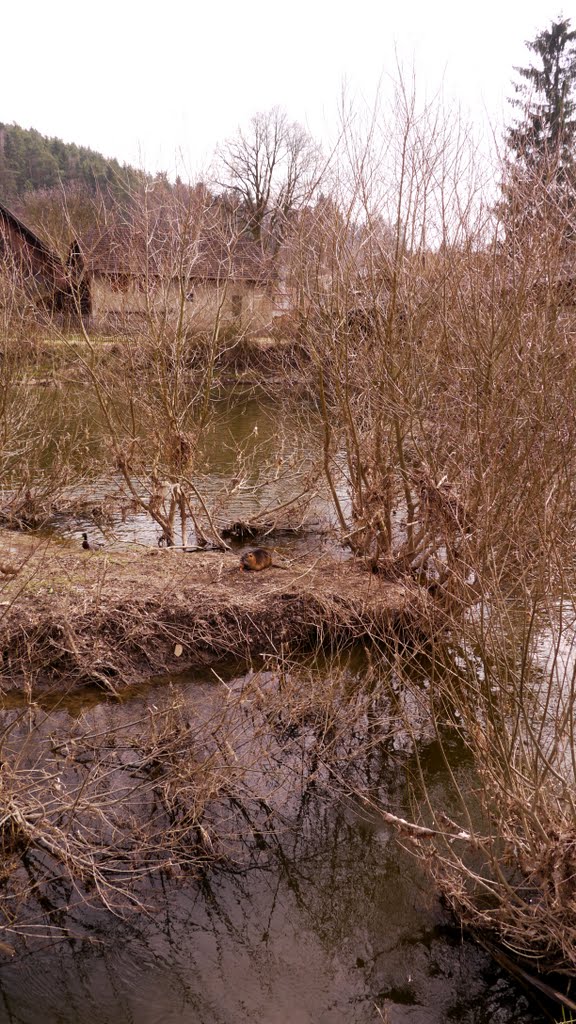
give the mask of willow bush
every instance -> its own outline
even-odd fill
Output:
[[[474,792],[461,793],[462,820],[447,822],[431,796],[422,823],[435,823],[421,850],[439,883],[467,924],[489,932],[543,969],[553,967],[573,974],[575,964],[573,670],[576,370],[574,298],[566,274],[572,232],[548,201],[536,237],[516,237],[500,222],[494,199],[494,169],[480,162],[468,133],[400,89],[393,111],[375,113],[363,134],[352,117],[343,124],[333,196],[317,206],[293,237],[293,273],[300,327],[308,351],[300,369],[317,395],[324,430],[323,468],[332,496],[342,542],[383,577],[415,576],[445,613],[441,630],[431,614],[429,656],[437,667],[429,692],[440,740],[446,727],[458,730],[471,755],[477,781]],[[534,180],[531,188],[543,190],[546,182]]]

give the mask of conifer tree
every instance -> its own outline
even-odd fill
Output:
[[[510,102],[521,111],[521,118],[508,132],[507,144],[515,158],[530,168],[547,166],[552,174],[564,176],[574,171],[574,146],[576,139],[576,101],[574,95],[576,83],[576,31],[570,31],[570,20],[555,22],[526,46],[539,57],[538,65],[514,68],[523,80],[515,85],[516,98]]]
[[[516,96],[510,101],[519,115],[506,134],[508,157],[505,178],[502,186],[503,200],[500,209],[508,237],[522,233],[535,237],[544,225],[554,224],[556,231],[565,229],[565,238],[576,234],[572,223],[576,201],[576,31],[571,30],[569,19],[555,21],[526,45],[538,58],[528,66],[514,68],[521,80],[514,85]]]

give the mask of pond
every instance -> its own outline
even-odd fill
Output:
[[[207,734],[215,733],[213,712],[224,692],[241,697],[232,714],[242,727],[227,735],[235,751],[264,775],[268,810],[255,830],[237,811],[240,800],[256,816],[258,802],[250,797],[251,773],[234,792],[236,803],[221,801],[218,821],[226,824],[225,856],[196,878],[162,871],[149,879],[141,907],[109,914],[96,902],[85,905],[79,888],[67,905],[65,938],[39,914],[28,918],[28,936],[43,932],[43,937],[18,942],[15,956],[0,963],[0,1021],[12,1024],[118,1024],[133,1020],[137,1024],[245,1024],[368,1024],[372,1022],[435,1024],[458,1021],[480,1024],[533,1024],[543,1017],[481,949],[463,936],[435,897],[433,885],[375,812],[368,814],[350,792],[331,790],[321,772],[311,772],[303,754],[312,750],[311,714],[267,741],[255,760],[259,740],[254,694],[279,683],[272,672],[237,675],[232,667],[218,675],[165,679],[127,695],[119,702],[84,694],[52,708],[8,709],[3,714],[15,724],[5,739],[6,757],[14,750],[35,770],[49,761],[59,786],[74,788],[86,767],[81,755],[71,761],[66,745],[97,736],[108,736],[173,701],[188,724],[198,722]],[[391,709],[384,700],[377,713],[387,740],[365,749],[362,771],[384,807],[407,811],[407,782],[413,769],[415,752],[401,729],[392,728]],[[449,780],[437,746],[422,721],[418,751],[429,788],[441,795]],[[357,737],[343,732],[340,771],[348,760],[358,778]],[[352,659],[344,671],[348,691],[366,667]],[[451,748],[452,767],[464,778],[469,768],[456,743]],[[126,742],[116,744],[114,756],[133,767],[135,741],[126,761]],[[113,740],[98,750],[99,764],[109,770]],[[270,826],[269,807],[275,807],[274,828]]]
[[[200,433],[193,471],[194,484],[219,528],[257,516],[264,522],[276,520],[281,530],[274,536],[279,545],[301,550],[328,545],[333,552],[341,549],[330,537],[334,519],[327,489],[320,470],[320,428],[316,411],[304,403],[298,409],[278,403],[252,389],[234,387],[211,403],[209,421]],[[162,531],[148,514],[136,508],[133,498],[115,464],[102,412],[91,390],[70,386],[64,390],[45,389],[37,397],[36,419],[49,443],[38,455],[37,479],[56,470],[56,502],[56,515],[47,515],[47,523],[61,536],[78,539],[81,531],[88,530],[94,540],[111,547],[126,544],[156,545]],[[150,494],[150,472],[163,473],[154,453],[155,435],[148,442],[145,436],[131,477],[136,493],[148,498]],[[126,397],[119,396],[116,416],[126,415]],[[144,416],[137,428],[146,435]],[[193,545],[197,540],[192,529],[188,540]],[[345,488],[341,485],[340,496],[346,505]],[[11,492],[5,491],[5,503],[9,505]],[[194,435],[193,419],[188,426]],[[279,519],[274,511],[281,507]],[[34,478],[34,470],[26,472]],[[146,451],[150,461],[146,466]]]

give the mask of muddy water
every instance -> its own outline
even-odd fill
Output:
[[[337,813],[327,821],[320,813],[311,839],[288,842],[280,855],[239,873],[218,873],[205,884],[168,892],[149,918],[143,914],[127,923],[91,921],[91,946],[87,941],[62,945],[3,966],[0,971],[0,1020],[27,1024],[101,1022],[232,1024],[256,1021],[266,1024],[361,1024],[379,1020],[386,1007],[390,1023],[439,1024],[448,1021],[493,1022],[541,1020],[528,1012],[528,1001],[492,967],[487,957],[449,926],[413,869],[391,846],[387,836],[352,825]]]
[[[316,787],[295,787],[282,801],[282,826],[256,840],[231,834],[226,861],[199,880],[158,876],[146,892],[146,908],[122,918],[77,904],[67,912],[73,938],[56,941],[56,934],[19,946],[14,958],[0,961],[0,1021],[12,1024],[157,1024],[245,1024],[367,1024],[384,1020],[394,1024],[442,1024],[451,1020],[480,1024],[533,1024],[543,1018],[520,990],[496,969],[486,954],[461,936],[435,898],[430,883],[377,817],[368,817],[354,801]],[[77,699],[56,710],[37,709],[11,735],[8,746],[18,747],[19,735],[28,735],[26,758],[37,765],[47,749],[66,786],[66,752],[53,742],[55,736],[91,735],[141,718],[149,706],[160,707],[167,698],[166,679],[156,686],[133,694],[119,705],[94,696],[91,706],[81,706]],[[401,811],[414,754],[398,733],[387,747],[372,754],[369,769],[372,785],[385,805]],[[190,716],[202,717],[219,691],[212,680],[197,677],[171,680],[170,699],[177,697]],[[441,795],[446,782],[442,761],[423,726],[420,753],[429,786]],[[267,748],[271,791],[277,791],[284,776],[275,777],[275,750]],[[223,679],[230,691],[243,691],[248,678]],[[467,771],[454,747],[454,770]]]
[[[244,395],[236,389],[225,397],[213,403],[211,421],[201,435],[195,470],[194,481],[217,525],[221,527],[259,515],[265,520],[268,513],[302,495],[309,496],[299,511],[286,518],[290,526],[298,525],[302,516],[314,534],[316,546],[331,543],[327,535],[334,520],[326,486],[319,471],[320,428],[315,411],[287,409],[262,396],[255,398],[253,389]],[[131,543],[155,544],[162,531],[146,514],[131,509],[125,484],[112,467],[106,474],[97,469],[107,458],[107,447],[101,414],[89,396],[80,406],[76,395],[67,408],[58,397],[47,395],[42,413],[47,433],[66,440],[73,471],[83,482],[65,490],[63,498],[75,500],[85,509],[76,516],[60,517],[54,523],[55,530],[73,539],[86,529],[109,545]],[[279,544],[306,548],[309,542],[307,530],[303,536],[281,535],[275,538]],[[148,482],[135,474],[133,481],[137,491],[145,495]],[[91,514],[103,501],[106,515],[104,520]],[[196,542],[192,531],[188,541]]]
[[[543,1019],[536,1006],[499,971],[485,953],[462,936],[437,901],[429,881],[380,820],[368,818],[358,805],[319,788],[290,792],[286,774],[279,774],[273,750],[265,763],[271,790],[285,792],[281,827],[256,840],[231,827],[225,860],[199,880],[162,873],[149,882],[140,912],[111,913],[85,905],[80,894],[70,901],[64,919],[70,934],[65,940],[48,926],[39,906],[28,917],[29,934],[44,936],[18,943],[14,958],[0,957],[0,1022],[10,1024],[182,1024],[368,1024],[372,1022],[435,1024],[458,1020],[470,1024],[533,1024]],[[224,402],[206,439],[200,486],[221,524],[252,515],[298,494],[316,456],[312,432],[284,416],[270,404],[240,397]],[[83,696],[34,713],[9,739],[16,747],[27,729],[32,736],[22,755],[30,767],[50,759],[58,785],[77,785],[66,754],[70,738],[85,733],[100,733],[146,716],[149,706],[161,706],[167,687],[166,681],[128,696],[121,704]],[[381,801],[398,812],[406,811],[406,782],[415,751],[400,736],[369,765]],[[156,543],[159,529],[143,516],[131,513],[113,517],[106,543]],[[210,704],[214,679],[173,679],[171,696],[177,696],[195,717]],[[432,739],[421,729],[420,753],[428,784],[441,795],[447,781]],[[117,491],[119,480],[92,474],[79,493],[95,503]],[[56,529],[72,539],[83,529],[96,530],[90,513],[56,523]],[[319,484],[309,517],[325,526],[331,519],[326,497]],[[223,676],[232,691],[243,685],[243,679]],[[305,537],[285,540],[286,545],[310,543]],[[78,425],[63,424],[62,431],[74,435]],[[465,770],[455,749],[453,768]],[[16,706],[3,714],[18,714]]]

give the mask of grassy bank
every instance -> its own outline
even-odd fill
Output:
[[[1,594],[0,647],[3,656],[0,683],[4,691],[23,688],[33,692],[98,684],[113,692],[157,673],[196,667],[226,656],[253,659],[299,649],[341,645],[355,641],[387,641],[401,629],[423,632],[431,617],[430,598],[415,583],[390,581],[369,573],[361,563],[336,561],[328,556],[300,558],[257,574],[241,572],[238,557],[230,552],[186,553],[178,550],[84,551],[65,542],[49,542],[13,533],[2,535],[4,575]]]

